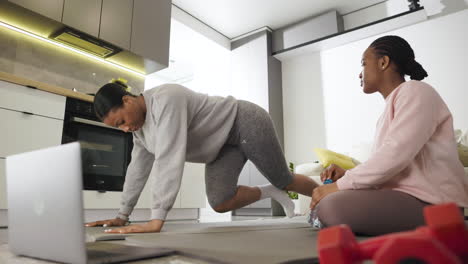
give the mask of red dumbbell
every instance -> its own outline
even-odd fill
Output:
[[[381,236],[358,243],[349,227],[344,225],[327,228],[320,231],[318,241],[318,247],[320,262],[324,264],[343,264],[360,263],[364,260],[372,259],[378,264],[392,264],[408,262],[409,263],[414,263],[418,261],[429,264],[436,263],[456,264],[468,262],[468,235],[463,218],[458,207],[454,204],[441,204],[443,205],[429,206],[424,209],[424,213],[427,226],[418,228],[413,231],[395,233]]]

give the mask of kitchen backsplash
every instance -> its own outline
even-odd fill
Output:
[[[132,93],[137,94],[141,93],[144,89],[144,78],[139,76],[106,64],[102,63],[65,49],[55,46],[51,44],[11,30],[6,28],[0,27],[0,71],[7,72],[19,76],[68,89],[75,89],[80,92],[85,93],[96,93],[99,88],[113,78],[121,77],[128,80],[128,84],[132,87]]]

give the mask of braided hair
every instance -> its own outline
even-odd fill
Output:
[[[94,98],[94,110],[97,117],[101,120],[105,119],[109,112],[115,109],[122,107],[123,103],[122,97],[126,95],[136,97],[136,96],[127,91],[128,86],[123,82],[118,80],[106,84],[101,87]]]
[[[421,80],[428,76],[427,72],[425,70],[415,59],[415,55],[413,50],[407,41],[400,37],[392,35],[388,35],[377,39],[369,45],[371,46],[379,56],[387,56],[395,63],[397,67],[397,71],[402,75],[409,75],[412,80]]]

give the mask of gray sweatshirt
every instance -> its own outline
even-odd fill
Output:
[[[214,160],[227,139],[237,113],[237,100],[231,96],[226,98],[196,93],[178,84],[165,84],[146,91],[143,94],[147,110],[145,123],[139,130],[133,133],[134,144],[131,160],[127,170],[122,196],[120,212],[130,215],[150,174],[153,178],[152,195],[151,218],[165,220],[167,214],[173,205],[180,187],[185,162],[208,163]]]

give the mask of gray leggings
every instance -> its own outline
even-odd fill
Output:
[[[403,192],[387,189],[379,190],[348,190],[335,192],[323,198],[317,206],[317,212],[320,220],[324,226],[330,226],[342,224],[347,224],[354,233],[361,235],[379,235],[394,232],[410,230],[425,224],[423,213],[423,208],[429,204]]]
[[[205,174],[206,191],[209,204],[214,207],[234,197],[237,191],[237,184],[239,176],[247,160],[250,160],[257,168],[268,180],[273,185],[280,189],[283,189],[292,182],[293,178],[289,170],[275,130],[270,116],[264,109],[250,102],[239,100],[237,115],[228,139],[215,160],[206,165]]]

